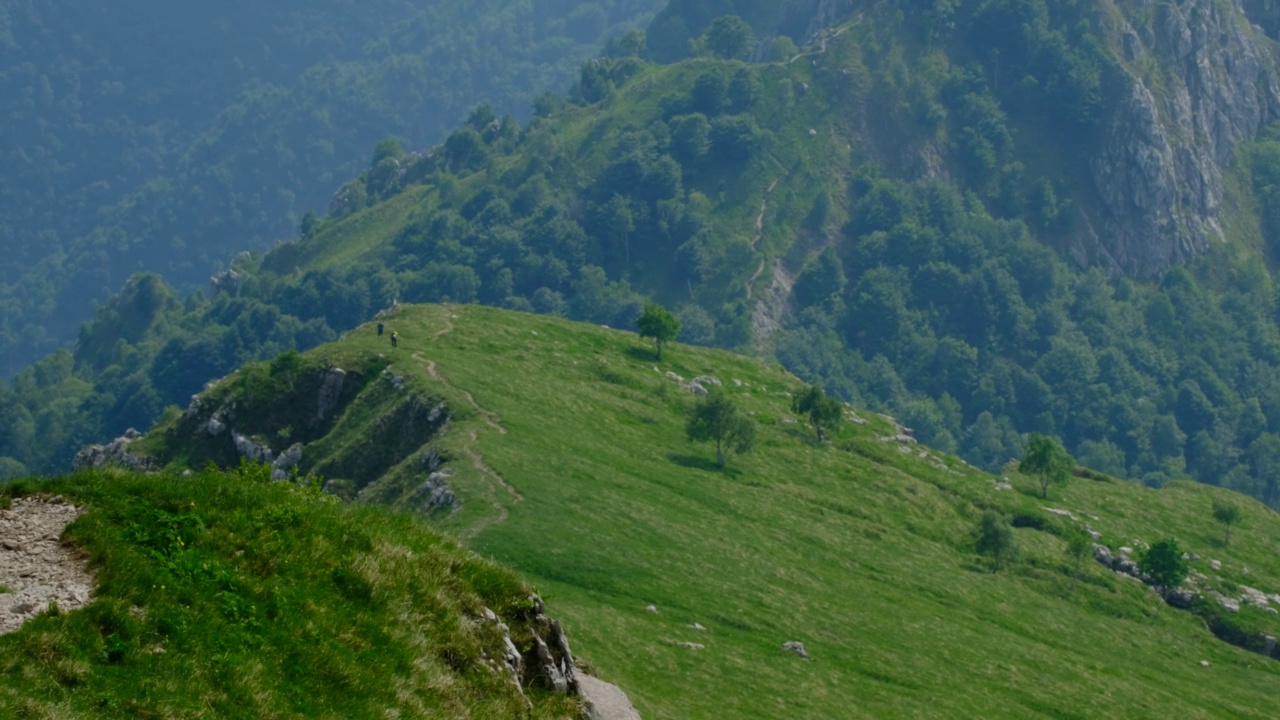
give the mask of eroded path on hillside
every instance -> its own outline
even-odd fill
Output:
[[[472,539],[490,526],[506,521],[510,514],[507,504],[503,502],[501,496],[505,494],[510,504],[520,502],[525,498],[498,471],[485,463],[477,448],[479,437],[478,429],[473,427],[468,431],[466,443],[460,448],[470,461],[473,467],[485,481],[484,495],[486,502],[493,507],[494,513],[481,519],[462,533],[463,538]],[[506,428],[502,426],[499,416],[494,412],[480,405],[471,393],[450,383],[438,369],[435,362],[416,352],[411,356],[422,365],[432,380],[463,396],[487,426],[501,435],[507,434]],[[433,341],[454,330],[450,314],[443,315],[444,327],[432,336]]]
[[[770,198],[781,177],[775,179],[766,189],[761,204],[760,210],[755,220],[753,237],[751,245],[752,251],[757,250],[763,236],[764,220]],[[754,284],[767,266],[767,258],[762,258],[757,268],[751,277],[745,283],[746,296],[748,301],[752,300]]]
[[[450,389],[462,394],[485,423],[500,434],[507,435],[507,430],[503,427],[497,414],[480,405],[473,397],[470,392],[452,385],[438,370],[434,361],[425,358],[415,352],[412,357],[423,364],[428,374],[433,380]]]
[[[861,11],[848,22],[837,28],[828,28],[818,32],[814,39],[819,44],[817,49],[797,54],[785,63],[789,65],[802,58],[821,55],[827,53],[829,42],[847,31],[861,24],[867,12],[875,9],[884,4],[883,0]]]
[[[513,504],[523,501],[524,497],[498,472],[486,463],[476,449],[478,438],[477,432],[474,428],[469,431],[469,444],[463,447],[463,451],[471,461],[474,468],[487,480],[485,493],[487,501],[494,507],[496,513],[480,520],[462,533],[465,539],[474,538],[490,526],[503,522],[509,517],[509,510],[499,497],[500,491],[505,491]]]

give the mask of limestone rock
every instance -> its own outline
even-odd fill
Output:
[[[210,418],[206,426],[206,432],[211,436],[219,436],[226,428],[225,424],[215,415]]]
[[[1262,125],[1280,115],[1280,64],[1261,30],[1249,22],[1241,0],[1189,0],[1157,6],[1146,25],[1136,28],[1119,21],[1125,55],[1164,70],[1149,78],[1130,73],[1123,79],[1125,98],[1111,106],[1102,124],[1103,140],[1089,159],[1089,171],[1102,206],[1096,217],[1089,219],[1069,250],[1083,264],[1099,264],[1110,272],[1155,278],[1173,265],[1189,262],[1222,235],[1223,170],[1239,143],[1254,138]]]
[[[631,703],[625,693],[617,686],[589,675],[579,675],[579,684],[581,696],[586,707],[588,720],[641,720],[641,716]]]
[[[1163,596],[1167,604],[1173,607],[1181,609],[1192,609],[1197,595],[1191,590],[1183,588],[1173,588],[1166,591]]]
[[[301,443],[294,443],[277,457],[272,463],[272,480],[287,480],[290,476],[290,470],[299,464],[302,458],[303,451],[303,447]]]
[[[120,437],[105,445],[91,445],[84,448],[77,453],[72,463],[72,470],[92,469],[110,465],[115,465],[136,471],[147,471],[155,469],[154,463],[151,459],[129,452],[128,446],[143,436],[131,427]]]
[[[340,368],[333,367],[326,370],[320,389],[317,394],[317,411],[315,419],[317,423],[322,422],[336,409],[345,384],[347,373]]]
[[[697,395],[704,395],[708,394],[708,390],[701,384],[695,381],[692,381],[684,385],[683,384],[683,389],[688,392]]]
[[[244,278],[240,273],[233,269],[228,270],[215,274],[210,278],[212,293],[215,296],[221,293],[225,293],[236,297],[243,282]]]
[[[242,434],[233,432],[232,436],[234,445],[239,456],[253,462],[272,464],[275,459],[275,454],[267,445],[257,443]]]
[[[802,642],[798,641],[786,641],[782,646],[785,651],[794,653],[804,660],[809,660],[810,658]]]
[[[460,505],[457,497],[449,488],[446,482],[450,475],[448,471],[438,470],[430,474],[427,480],[410,494],[410,499],[428,512],[451,510]]]

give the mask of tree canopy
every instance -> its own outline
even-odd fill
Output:
[[[714,442],[716,446],[717,465],[723,469],[731,453],[744,453],[753,450],[755,439],[755,426],[752,420],[741,413],[729,397],[720,388],[714,388],[696,403],[687,421],[686,434],[690,441],[703,442]]]
[[[1049,484],[1065,484],[1069,478],[1075,463],[1056,439],[1041,434],[1033,433],[1028,440],[1025,453],[1019,466],[1019,471],[1025,474],[1036,476],[1040,484],[1042,497],[1047,497]]]
[[[749,24],[739,16],[729,15],[716,18],[702,35],[700,42],[704,50],[718,57],[726,59],[743,59],[754,50],[757,42],[755,34]]]
[[[637,318],[636,323],[641,338],[651,338],[655,341],[657,359],[661,360],[664,343],[672,341],[678,336],[681,326],[681,322],[677,317],[660,305],[653,303],[649,303],[644,306],[642,314]]]
[[[814,429],[819,443],[823,442],[826,431],[833,431],[838,428],[843,418],[843,405],[837,400],[827,395],[822,388],[816,385],[810,385],[793,397],[792,406],[792,411],[807,418]]]
[[[1016,555],[1017,549],[1012,528],[1002,515],[994,511],[985,511],[981,517],[977,526],[975,548],[979,554],[989,556],[992,561],[992,572],[998,572],[1002,565],[1008,562]]]
[[[1186,578],[1189,572],[1189,564],[1176,540],[1172,539],[1163,539],[1151,545],[1140,557],[1138,563],[1142,572],[1150,577],[1153,583],[1160,588],[1169,589],[1176,587]]]

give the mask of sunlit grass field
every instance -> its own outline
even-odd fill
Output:
[[[455,418],[430,444],[448,455],[461,510],[436,522],[468,539],[471,547],[515,569],[549,598],[566,622],[577,654],[627,691],[646,718],[909,717],[1269,717],[1280,665],[1217,640],[1193,614],[1168,607],[1148,588],[1086,559],[1077,578],[1061,537],[1074,525],[1089,524],[1116,548],[1171,537],[1202,558],[1191,566],[1227,592],[1241,585],[1280,593],[1280,527],[1272,510],[1211,487],[1177,483],[1158,491],[1127,483],[1076,478],[1041,501],[1033,479],[1012,475],[1013,490],[997,490],[992,476],[918,446],[880,439],[897,431],[889,420],[864,412],[821,446],[791,413],[789,393],[801,384],[774,364],[690,346],[671,346],[660,364],[636,334],[476,306],[409,306],[387,321],[401,337],[395,350],[368,325],[309,355],[309,362],[354,367],[376,356],[413,391],[446,398]],[[718,470],[712,448],[687,442],[683,424],[694,398],[666,374],[712,376],[757,425],[757,447]],[[976,518],[989,507],[1040,526],[1016,529],[1021,559],[995,575],[971,547]],[[1212,499],[1228,497],[1245,509],[1228,547],[1211,515]],[[1261,609],[1245,608],[1240,623],[1274,633],[1280,623]],[[783,642],[803,641],[812,660],[782,651]],[[1076,519],[1049,513],[1043,507],[1068,510]]]

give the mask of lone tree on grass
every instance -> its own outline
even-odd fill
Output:
[[[753,422],[741,413],[723,391],[717,389],[711,391],[696,404],[686,426],[687,437],[692,441],[714,441],[716,445],[717,461],[719,467],[723,468],[731,452],[744,453],[753,449],[755,438],[755,427]]]
[[[1153,544],[1143,553],[1138,562],[1140,570],[1149,577],[1156,586],[1165,590],[1177,587],[1187,576],[1189,572],[1188,562],[1183,556],[1183,551],[1174,539],[1164,539]]]
[[[843,409],[841,403],[834,398],[827,396],[823,390],[818,385],[811,385],[793,398],[792,409],[796,414],[808,417],[816,432],[818,443],[824,441],[824,430],[834,431],[838,428],[843,418]]]
[[[1019,468],[1020,472],[1036,476],[1040,484],[1043,498],[1047,498],[1047,491],[1050,484],[1066,484],[1074,465],[1074,461],[1057,440],[1042,434],[1034,433],[1030,436]]]
[[[1224,526],[1225,530],[1224,544],[1229,545],[1230,539],[1230,534],[1232,525],[1237,524],[1241,518],[1242,513],[1239,507],[1230,503],[1215,500],[1213,503],[1213,518]]]
[[[637,318],[636,322],[641,338],[653,338],[656,345],[657,359],[661,360],[663,344],[675,339],[681,329],[681,323],[673,314],[660,305],[653,303],[647,303],[644,307],[642,314]]]
[[[998,572],[1002,564],[1011,560],[1016,554],[1016,544],[1012,529],[1000,513],[986,510],[980,519],[976,535],[976,549],[979,554],[990,556],[992,560],[992,572]]]

